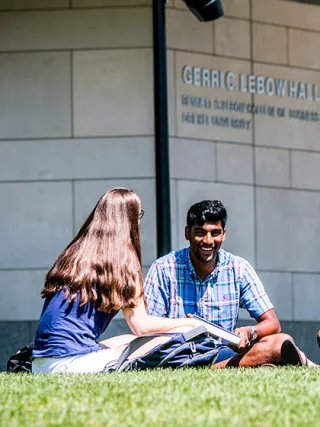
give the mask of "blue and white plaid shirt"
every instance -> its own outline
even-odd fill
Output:
[[[238,315],[239,307],[246,309],[252,318],[257,318],[273,307],[257,274],[248,261],[220,249],[218,255],[217,268],[202,281],[197,275],[190,259],[190,249],[186,248],[171,253],[155,261],[151,267],[145,280],[144,288],[149,314],[164,317],[184,317],[189,313],[198,315],[228,330],[233,331],[235,327]]]

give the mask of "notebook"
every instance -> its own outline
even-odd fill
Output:
[[[204,325],[207,330],[210,334],[217,338],[218,341],[222,342],[222,341],[228,344],[238,345],[241,339],[241,337],[231,332],[212,323],[196,315],[193,315],[193,318],[198,320],[199,321],[199,325]]]

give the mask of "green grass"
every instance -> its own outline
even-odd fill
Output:
[[[81,375],[37,375],[0,374],[0,426],[149,426],[219,426],[300,426],[320,426],[320,370],[309,368],[263,368],[259,369],[235,369],[213,370],[206,369],[175,371],[156,371],[113,374]]]

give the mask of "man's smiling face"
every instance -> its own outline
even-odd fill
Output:
[[[206,222],[202,225],[196,223],[189,229],[186,225],[185,232],[185,237],[190,243],[191,255],[197,258],[200,262],[205,263],[209,263],[216,260],[217,253],[225,239],[225,230],[222,226],[221,221],[216,222]]]

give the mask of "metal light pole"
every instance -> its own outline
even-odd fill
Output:
[[[157,256],[160,257],[171,251],[171,224],[170,201],[170,181],[169,158],[168,108],[167,83],[166,39],[165,8],[166,0],[153,0],[153,20],[154,68],[154,103],[155,125],[155,153],[156,175],[156,188],[157,236]]]

